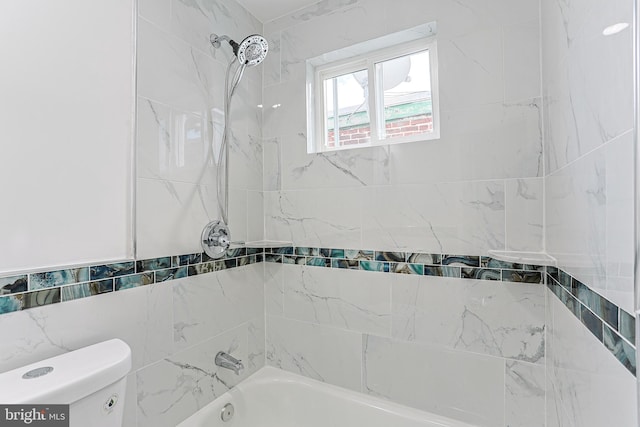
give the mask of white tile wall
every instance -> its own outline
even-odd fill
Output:
[[[630,30],[605,39],[600,33],[607,24],[630,20],[630,0],[616,0],[605,7],[585,7],[587,0],[569,4],[552,0],[534,0],[327,0],[263,25],[272,49],[262,68],[247,70],[233,105],[230,214],[234,240],[292,240],[296,245],[485,254],[488,249],[540,251],[544,244],[567,270],[625,308],[630,307],[630,264],[631,84]],[[372,273],[266,263],[5,315],[0,370],[8,369],[117,335],[133,347],[135,373],[129,374],[126,425],[174,425],[245,377],[230,377],[213,366],[213,356],[222,348],[245,360],[249,375],[267,360],[272,365],[338,385],[486,426],[566,426],[635,425],[635,380],[553,296],[545,303],[541,286]],[[138,32],[138,258],[198,251],[201,227],[216,214],[214,147],[219,140],[222,122],[222,84],[230,50],[213,50],[207,40],[211,31],[236,38],[262,31],[263,26],[234,1],[139,0]],[[442,106],[442,138],[436,141],[313,155],[306,154],[304,60],[325,52],[433,20],[438,22]],[[546,202],[547,235],[541,232]],[[540,46],[545,54],[540,76]]]
[[[496,356],[544,365],[544,290],[542,286],[518,283],[498,283],[487,281],[394,274],[389,280],[392,288],[393,337],[406,341],[437,344],[453,349]]]
[[[607,425],[637,425],[637,404],[636,379],[610,353],[552,293],[548,292],[548,302],[550,306],[548,323],[549,327],[548,339],[549,359],[547,377],[547,426],[593,427]]]
[[[118,337],[123,340],[132,348],[133,366],[128,379],[124,426],[173,426],[228,389],[225,384],[234,385],[264,365],[264,348],[263,263],[223,271],[55,304],[0,316],[3,344],[0,350],[0,371],[4,371],[102,341]],[[216,353],[222,349],[243,360],[246,370],[241,378],[226,372],[218,372],[213,362]]]
[[[493,426],[504,425],[504,359],[469,354],[427,345],[413,344],[365,334],[364,345],[363,387],[367,393],[391,399],[404,404],[465,421],[477,426]]]
[[[239,41],[247,35],[262,32],[262,24],[234,1],[201,1],[164,0],[159,2],[141,1],[139,6],[138,67],[139,104],[138,121],[138,258],[200,252],[200,233],[208,221],[218,218],[216,183],[217,163],[224,119],[224,78],[232,50],[226,44],[219,50],[210,47],[209,38],[210,33],[225,34]],[[173,426],[261,367],[265,359],[264,293],[264,264],[259,264],[173,281],[169,287],[171,303],[164,314],[171,324],[171,350],[154,364],[136,371],[137,426]],[[259,240],[263,238],[263,156],[261,126],[262,77],[260,68],[247,69],[233,99],[229,129],[230,176],[229,221],[233,240]],[[247,371],[240,377],[219,370],[212,361],[219,350],[224,350],[243,360]]]
[[[320,189],[311,191],[265,192],[265,233],[269,240],[286,241],[293,241],[299,246],[353,248],[361,248],[361,207],[362,191],[357,189]]]
[[[489,249],[542,250],[543,186],[543,157],[539,43],[539,1],[466,1],[382,0],[325,1],[265,24],[265,33],[280,49],[265,62],[263,131],[264,144],[265,238],[306,246],[474,254],[486,254]],[[425,409],[485,425],[539,426],[544,420],[544,302],[542,286],[516,285],[283,265],[283,277],[276,267],[268,267],[267,296],[267,361],[272,365]],[[442,123],[440,140],[312,155],[307,153],[305,79],[304,61],[323,53],[430,21],[437,21]],[[362,369],[363,384],[355,377]],[[518,417],[522,407],[531,408]],[[365,363],[360,367],[359,350]],[[355,372],[344,372],[345,365]]]
[[[266,353],[266,359],[270,365],[315,379],[354,390],[360,391],[362,358],[362,334],[352,331],[275,316],[267,316]]]
[[[546,166],[545,188],[546,246],[548,253],[558,259],[559,266],[628,312],[633,312],[632,260],[633,256],[632,232],[633,228],[632,130],[633,122],[632,36],[631,27],[615,35],[603,36],[603,30],[614,23],[632,23],[633,1],[620,0],[604,3],[582,0],[569,3],[552,0],[542,0],[541,38],[543,58],[542,74],[544,93],[545,162]],[[635,379],[554,295],[549,294],[547,321],[547,426],[637,425],[637,405]]]
[[[216,189],[212,187],[173,181],[139,178],[137,194],[137,250],[140,258],[148,258],[178,254],[185,254],[201,251],[200,245],[201,227],[208,223],[209,219],[217,216]]]
[[[262,31],[262,25],[236,3],[216,1],[201,3],[176,1],[170,2],[141,2],[138,30],[138,182],[137,257],[142,258],[200,251],[199,237],[205,224],[218,217],[216,186],[217,161],[224,120],[224,79],[231,48],[225,44],[221,50],[212,49],[208,40],[210,33],[228,34],[235,39]],[[229,129],[230,171],[229,221],[234,240],[260,240],[263,234],[260,225],[261,211],[254,208],[261,203],[262,175],[261,113],[257,106],[261,101],[261,71],[254,68],[247,70],[233,100]]]
[[[374,248],[479,253],[492,249],[506,249],[505,222],[512,217],[511,224],[520,220],[522,206],[516,204],[513,213],[504,208],[506,179],[538,178],[543,173],[537,1],[520,1],[517,8],[491,0],[482,9],[468,2],[403,1],[402,10],[415,10],[421,21],[400,14],[385,1],[361,0],[352,2],[333,2],[315,5],[264,25],[266,33],[280,48],[279,55],[269,57],[265,65],[264,113],[265,157],[264,167],[265,211],[265,238],[292,241],[298,245],[312,245]],[[431,20],[438,22],[441,86],[442,139],[434,141],[311,155],[307,153],[305,81],[304,61],[317,55]],[[537,236],[527,239],[514,233],[513,247],[541,250],[540,226],[542,215],[542,201],[539,195],[526,203],[532,219],[528,228],[536,231]],[[362,212],[361,220],[353,216],[359,208]],[[355,188],[367,187],[364,193],[356,193]],[[323,31],[328,27],[341,29],[333,32]],[[522,42],[528,49],[516,49]],[[362,206],[354,205],[362,196]],[[350,20],[350,25],[342,25],[343,20]]]
[[[136,373],[138,403],[137,426],[159,427],[163,426],[170,427],[176,425],[227,391],[250,374],[248,370],[237,376],[233,372],[216,366],[214,362],[216,354],[220,351],[224,351],[238,359],[247,360],[248,330],[246,323],[170,356]]]
[[[370,333],[383,336],[391,336],[391,302],[389,297],[391,292],[391,283],[386,275],[375,272],[363,272],[359,274],[345,275],[341,270],[293,265],[284,265],[284,317],[324,325],[329,325],[343,329]]]
[[[545,367],[538,364],[536,365],[518,361],[507,361],[505,368],[505,425],[512,427],[538,426],[541,427],[545,426],[545,393],[546,389],[545,378]]]
[[[539,251],[543,246],[543,212],[541,208],[544,201],[544,187],[543,178],[526,178],[526,179],[506,180],[505,199],[505,210],[510,213],[506,218],[506,249],[516,251]]]
[[[103,7],[70,0],[74,13],[59,5],[29,9],[29,15],[16,20],[15,11],[0,14],[21,24],[37,22],[34,9],[48,22],[62,23],[53,14],[63,14],[83,29],[75,31],[70,24],[60,33],[92,45],[82,49],[71,43],[58,43],[55,49],[49,49],[58,59],[72,61],[79,74],[86,71],[79,65],[100,66],[100,84],[95,85],[95,75],[80,95],[82,111],[68,113],[56,126],[63,125],[65,141],[75,132],[82,136],[80,149],[58,164],[47,150],[65,151],[51,139],[55,127],[42,125],[48,134],[40,156],[56,168],[71,171],[70,163],[81,167],[70,175],[82,191],[50,179],[57,191],[47,190],[51,199],[31,198],[50,207],[65,204],[92,222],[91,233],[83,232],[77,241],[62,220],[46,233],[56,245],[56,250],[40,245],[54,256],[64,256],[63,263],[125,258],[125,248],[113,256],[112,240],[128,244],[121,223],[126,225],[126,179],[134,178],[137,189],[137,258],[144,258],[201,252],[199,241],[203,225],[216,217],[215,158],[212,148],[219,142],[222,119],[224,75],[230,50],[214,51],[207,43],[211,31],[238,38],[262,31],[262,25],[234,1],[181,2],[181,0],[140,1],[138,5],[137,76],[137,177],[128,177],[129,164],[123,170],[111,160],[127,160],[133,98],[131,92],[131,33],[133,5],[127,1]],[[230,270],[136,288],[0,316],[3,344],[0,350],[0,372],[111,338],[124,339],[133,350],[133,369],[128,379],[124,426],[173,426],[265,364],[263,263]],[[247,70],[233,107],[241,112],[234,115],[231,125],[231,219],[234,239],[263,238],[261,116],[261,71],[255,68]],[[213,362],[216,353],[222,349],[242,359],[247,369],[242,377],[218,371]],[[84,84],[79,76],[69,73],[54,83],[42,80],[52,90],[56,88],[69,92],[62,81]],[[92,182],[92,177],[104,178],[117,189],[118,198]],[[60,45],[83,52],[83,60],[61,54]],[[59,242],[83,252],[82,257],[71,259]],[[103,44],[90,37],[77,39],[82,32],[109,38]],[[37,39],[40,47],[45,39],[54,42],[53,32]],[[40,267],[51,264],[35,256],[30,259]],[[83,226],[86,221],[68,215],[68,220]],[[54,212],[64,212],[57,207],[46,216],[57,222]],[[86,118],[97,111],[100,124]],[[124,92],[125,104],[112,104]],[[94,254],[93,246],[98,247],[106,259]],[[77,194],[91,196],[88,205]],[[92,51],[100,54],[99,60],[91,60]],[[33,175],[41,179],[47,167]],[[61,199],[58,188],[70,192]],[[115,15],[123,9],[126,13],[118,20]],[[71,197],[77,202],[67,203],[63,198]],[[107,61],[109,76],[103,75]],[[55,237],[60,230],[69,235]],[[88,149],[93,157],[83,158]],[[32,212],[42,216],[40,207]],[[124,123],[115,123],[125,114]],[[17,144],[22,149],[34,146]]]
[[[543,76],[545,92],[545,147],[547,168],[546,187],[546,230],[547,251],[559,260],[559,265],[618,305],[630,311],[633,291],[630,279],[633,196],[632,191],[632,95],[633,90],[631,28],[611,36],[601,34],[607,26],[621,22],[632,22],[632,1],[618,0],[598,8],[586,0],[569,5],[549,0],[542,0],[543,64]]]
[[[545,323],[543,286],[473,280],[430,277],[267,263],[265,276],[267,297],[267,363],[280,368],[419,408],[486,426],[507,425],[539,426],[544,421]]]
[[[178,280],[173,285],[173,340],[176,348],[186,348],[204,340],[205,338],[217,335],[234,327],[260,317],[264,310],[263,306],[264,296],[263,292],[264,286],[263,269],[262,265],[256,264],[246,268],[225,270],[212,275],[200,275]]]

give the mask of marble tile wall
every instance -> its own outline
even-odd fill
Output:
[[[602,31],[613,24],[633,22],[633,1],[615,0],[610,2],[541,0],[542,65],[545,156],[545,236],[547,252],[558,260],[558,267],[625,311],[633,314],[633,99],[633,55],[631,26],[616,34],[605,36]],[[558,299],[550,292],[547,314],[547,426],[637,425],[635,378],[606,354],[608,348],[624,359],[627,341],[611,337],[610,321],[599,322],[591,311],[576,303],[564,283],[554,289]],[[631,329],[627,330],[628,340],[635,339],[635,319],[629,315],[625,321]]]
[[[580,322],[551,291],[547,291],[547,322],[548,328],[546,389],[547,387],[547,427],[592,427],[608,425],[637,425],[637,417],[636,380],[622,364],[612,362],[611,354]]]
[[[297,246],[356,247],[395,251],[484,254],[491,249],[538,251],[545,249],[557,259],[561,268],[626,312],[632,312],[632,121],[631,28],[605,39],[602,29],[617,22],[631,22],[631,0],[618,0],[606,5],[588,0],[570,3],[552,0],[507,2],[425,1],[328,0],[265,24],[265,32],[277,51],[264,65],[264,188],[265,238],[292,242]],[[395,276],[389,280],[414,281],[413,288],[392,284],[391,333],[380,333],[387,326],[387,306],[342,289],[363,271],[310,272],[314,268],[285,266],[283,275],[267,269],[268,357],[270,363],[367,392],[373,392],[417,406],[432,402],[430,409],[453,415],[439,399],[420,399],[428,390],[408,392],[389,379],[371,387],[343,372],[345,365],[357,370],[358,335],[364,335],[360,348],[365,355],[370,344],[392,363],[394,358],[447,350],[504,358],[503,387],[516,395],[486,414],[469,408],[477,423],[515,425],[566,425],[544,412],[545,389],[560,381],[563,370],[539,368],[560,361],[546,356],[558,339],[543,320],[537,324],[551,340],[525,343],[529,354],[511,346],[509,337],[491,334],[491,321],[484,319],[456,334],[450,335],[438,307],[456,307],[492,295],[491,284],[449,286],[444,293],[429,282],[446,279]],[[437,21],[441,83],[442,140],[312,155],[306,154],[304,60],[326,52],[428,21]],[[587,333],[593,313],[588,309],[563,327],[578,327],[575,352],[598,345],[607,369],[618,372],[608,385],[624,382],[630,393],[631,373],[611,355],[617,343]],[[536,297],[509,294],[517,303],[493,295],[504,303],[497,318],[516,322],[514,330],[521,332],[531,325],[530,311],[520,306],[537,301],[538,311],[545,306],[543,289],[536,289]],[[294,343],[286,338],[292,334],[316,336],[323,346],[334,339],[346,346],[335,355],[341,366],[334,371],[322,360],[303,358],[317,342],[307,339]],[[589,399],[607,398],[601,389],[589,398],[583,388],[558,402],[564,414],[588,404]],[[438,301],[416,317],[414,307],[402,324],[402,290],[415,306],[420,301]],[[632,417],[632,397],[617,403],[624,419]],[[492,346],[474,337],[476,333],[495,340]],[[572,387],[579,377],[570,375],[562,387]],[[451,314],[473,323],[474,319],[454,310]],[[368,364],[360,361],[364,379]],[[521,307],[511,314],[504,307]],[[583,380],[599,374],[592,370]],[[351,303],[361,307],[356,315]]]
[[[4,371],[112,338],[123,339],[132,348],[133,366],[128,378],[124,426],[172,427],[264,365],[264,272],[262,262],[208,273],[192,275],[102,294],[0,315],[0,330],[3,344],[0,348],[0,371]],[[246,368],[240,377],[214,366],[215,353],[223,350],[242,360]]]
[[[263,25],[275,53],[265,60],[263,81],[264,195],[265,239],[293,242],[296,247],[370,248],[381,251],[487,255],[488,250],[542,251],[543,243],[544,168],[538,0],[441,1],[326,0]],[[481,425],[544,426],[545,352],[544,287],[533,284],[517,284],[403,274],[382,275],[362,269],[381,267],[374,261],[359,270],[319,268],[307,265],[266,265],[267,363],[319,379]],[[441,140],[307,155],[305,79],[305,61],[321,54],[431,21],[437,21],[440,87]]]
[[[629,217],[631,163],[630,74],[630,31],[602,39],[603,26],[630,18],[629,0],[616,0],[605,8],[584,0],[570,4],[549,0],[395,0],[326,0],[263,25],[232,0],[140,0],[138,21],[137,236],[139,265],[121,266],[131,279],[119,278],[120,293],[98,283],[87,289],[83,270],[0,282],[11,293],[59,288],[58,303],[0,315],[1,371],[117,335],[134,349],[134,370],[129,376],[125,426],[173,426],[242,378],[226,376],[211,363],[220,347],[246,360],[249,374],[267,363],[321,380],[485,426],[600,426],[599,416],[615,411],[621,425],[632,425],[635,396],[630,372],[610,354],[616,342],[596,339],[578,318],[539,284],[465,279],[463,266],[445,266],[435,260],[421,263],[421,274],[382,274],[365,270],[392,269],[391,262],[368,258],[354,271],[346,256],[330,268],[317,268],[330,254],[270,254],[266,261],[309,255],[303,265],[265,263],[192,276],[182,265],[146,266],[143,260],[173,254],[198,252],[201,227],[216,215],[214,146],[221,136],[222,86],[229,50],[212,50],[207,39],[211,32],[239,37],[264,30],[272,49],[262,69],[248,69],[233,106],[230,215],[234,240],[285,240],[300,248],[370,248],[387,251],[486,255],[489,249],[538,251],[546,247],[569,273],[629,312],[631,273]],[[442,138],[436,141],[310,155],[306,153],[304,60],[319,54],[430,21],[437,21],[440,58]],[[395,261],[393,268],[415,273],[410,264]],[[436,277],[455,270],[459,277]],[[194,273],[216,270],[215,264]],[[76,298],[104,292],[98,298]],[[625,398],[611,400],[622,389]]]
[[[210,33],[227,34],[236,39],[262,31],[262,24],[234,1],[192,1],[173,0],[143,1],[139,4],[138,33],[137,220],[137,256],[141,258],[157,257],[169,253],[191,253],[199,250],[200,233],[207,222],[218,217],[216,189],[217,160],[224,119],[224,84],[227,65],[232,55],[230,47],[226,45],[218,51],[209,44]],[[262,167],[261,122],[261,69],[247,69],[232,102],[230,133],[230,182],[229,219],[234,241],[262,240]]]
[[[265,263],[267,327],[266,354],[268,364],[317,379],[433,412],[464,420],[478,426],[519,425],[544,426],[545,318],[544,287],[539,284],[529,284],[403,274],[386,274],[378,272],[271,263]]]
[[[632,32],[630,27],[614,35],[604,36],[602,30],[615,23],[632,23],[633,1],[618,0],[602,5],[588,1],[578,1],[570,5],[552,0],[542,0],[544,102],[545,112],[546,189],[547,252],[558,259],[559,266],[591,285],[605,296],[630,311],[633,294],[632,274],[633,270],[633,190],[633,119]]]
[[[204,224],[217,217],[215,183],[216,169],[212,147],[219,143],[223,118],[222,90],[230,49],[214,51],[208,43],[209,33],[227,34],[236,39],[262,31],[262,24],[233,0],[138,0],[138,16],[133,16],[133,6],[123,22],[128,26],[137,18],[137,100],[136,231],[137,252],[135,260],[112,264],[102,262],[54,271],[43,264],[25,273],[0,280],[0,372],[117,336],[129,344],[133,351],[133,367],[128,379],[124,426],[173,426],[264,365],[264,289],[263,265],[256,253],[212,263],[202,257],[199,241]],[[230,221],[234,240],[258,240],[263,237],[261,120],[262,74],[258,68],[247,70],[234,100],[230,142],[231,170]],[[220,371],[213,363],[215,354],[222,349],[243,360],[246,369],[242,377]],[[119,220],[112,208],[117,206],[111,196],[92,203],[114,221]],[[85,233],[86,246],[74,240],[69,244],[83,252],[105,239]],[[125,156],[110,144],[108,156]],[[116,52],[127,56],[126,65],[131,63],[128,49]],[[124,175],[114,168],[114,183]]]
[[[484,253],[490,249],[539,251],[542,247],[542,129],[539,44],[539,5],[537,0],[487,1],[480,7],[471,1],[433,1],[405,0],[393,5],[381,0],[358,0],[350,1],[324,1],[264,25],[265,33],[274,49],[264,63],[264,192],[265,238],[292,242],[299,246],[354,247],[435,252]],[[307,155],[305,79],[305,60],[339,48],[431,21],[437,21],[442,125],[441,140]],[[397,12],[411,10],[411,14]]]
[[[138,28],[137,253],[137,258],[154,258],[169,253],[196,253],[200,251],[200,235],[205,224],[218,217],[216,186],[217,161],[224,120],[224,84],[227,65],[232,56],[229,46],[214,50],[209,41],[210,33],[225,34],[237,40],[262,31],[262,24],[234,0],[139,0]],[[129,412],[131,426],[174,426],[264,365],[264,281],[262,264],[249,265],[208,274],[197,274],[218,270],[218,263],[202,263],[189,269],[188,276],[170,282],[170,312],[153,314],[171,318],[167,353],[138,369],[130,377],[134,409]],[[263,239],[261,111],[257,106],[262,103],[262,72],[256,68],[247,69],[233,99],[229,132],[230,173],[229,220],[233,241],[259,240]],[[242,359],[247,369],[240,377],[214,366],[215,354],[222,349]]]

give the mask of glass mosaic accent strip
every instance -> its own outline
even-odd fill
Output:
[[[148,272],[127,276],[119,277],[115,279],[115,287],[116,291],[138,287],[148,285],[154,283],[154,272]]]
[[[0,277],[0,315],[35,307],[67,301],[169,281],[199,274],[203,274],[258,263],[264,261],[264,248],[238,248],[227,251],[226,257],[220,260],[212,261],[203,253],[188,254],[133,261],[127,261],[89,266],[75,266],[48,272],[36,272]]]
[[[114,291],[114,279],[106,279],[102,280],[72,285],[61,287],[61,301],[68,301],[97,295]]]
[[[323,248],[283,246],[268,248],[235,248],[228,250],[223,259],[214,260],[203,253],[186,254],[89,266],[74,266],[53,271],[16,274],[0,278],[0,315],[36,307],[149,285],[264,262],[304,265],[316,267],[377,272],[534,284],[542,284],[546,282],[547,286],[574,315],[632,374],[636,375],[635,340],[635,318],[595,292],[586,285],[558,268],[505,262],[487,256],[381,251],[362,249]]]
[[[172,266],[175,267],[184,266],[201,263],[202,261],[202,253],[197,253],[193,254],[189,254],[177,256],[172,257]]]
[[[29,290],[34,290],[60,286],[68,284],[83,282],[89,280],[89,267],[82,267],[80,268],[72,268],[48,272],[34,273],[30,275],[29,284]]]
[[[188,276],[188,266],[181,266],[183,267],[178,267],[166,269],[163,269],[155,271],[155,283],[156,283],[183,278]]]
[[[96,280],[127,275],[135,273],[135,263],[132,261],[128,262],[108,264],[90,267],[90,280]]]
[[[552,267],[547,267],[547,286],[553,293],[593,335],[600,342],[612,353],[617,360],[635,376],[636,372],[635,339],[635,321],[634,317],[592,290],[586,285],[562,270]]]

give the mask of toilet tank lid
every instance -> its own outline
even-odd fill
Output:
[[[51,404],[70,404],[124,378],[131,369],[131,350],[126,343],[118,339],[113,339],[73,351],[0,374],[0,404],[17,404],[28,403]],[[45,368],[34,372],[35,377],[25,379],[22,375],[40,368]],[[53,369],[44,375],[36,376],[40,373],[49,371],[48,367]]]

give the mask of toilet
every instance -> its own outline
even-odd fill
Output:
[[[69,404],[69,426],[74,427],[122,427],[126,385],[126,377],[131,368],[131,350],[126,343],[118,339],[112,339],[6,372],[0,374],[0,404]]]

